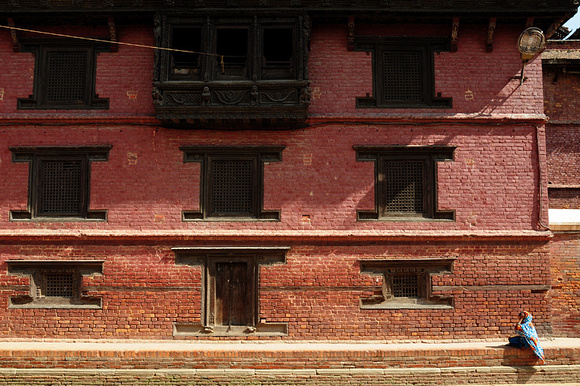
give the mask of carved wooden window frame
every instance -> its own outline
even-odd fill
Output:
[[[176,323],[174,327],[174,335],[179,336],[241,336],[245,335],[266,336],[283,336],[288,334],[287,323],[269,322],[260,316],[260,269],[275,264],[284,264],[290,247],[286,246],[270,247],[237,247],[222,246],[218,247],[176,247],[172,248],[176,255],[176,265],[200,266],[202,270],[201,291],[202,295],[200,323]],[[247,267],[246,276],[247,299],[244,305],[247,309],[246,323],[228,324],[218,323],[215,316],[216,308],[216,286],[220,283],[216,282],[216,264],[221,264],[237,263],[245,263]]]
[[[199,55],[199,74],[175,74],[174,59],[175,54],[170,51],[159,52],[160,80],[165,81],[189,80],[194,81],[229,81],[286,80],[291,81],[302,80],[303,76],[299,70],[307,65],[301,63],[306,60],[300,56],[305,42],[299,42],[301,34],[299,32],[301,17],[266,17],[262,16],[248,17],[219,17],[209,16],[205,18],[165,17],[160,18],[160,27],[158,37],[164,46],[172,49],[174,44],[173,36],[176,28],[192,28],[200,31],[200,51],[209,53],[211,55]],[[222,73],[223,68],[217,39],[218,31],[228,29],[242,29],[248,31],[247,56],[247,67],[245,75],[231,76]],[[269,29],[290,29],[292,33],[292,57],[289,62],[291,67],[288,74],[284,76],[270,76],[263,56],[265,35]],[[225,58],[223,66],[227,66],[227,58]]]
[[[373,78],[373,96],[357,97],[356,102],[356,108],[452,108],[452,99],[435,95],[435,79],[434,56],[435,52],[446,52],[451,50],[449,39],[405,38],[355,37],[355,51],[367,51],[372,54]],[[416,63],[420,67],[421,89],[420,98],[415,99],[387,100],[384,91],[384,87],[387,77],[384,70],[384,53],[395,52],[416,53],[420,63]]]
[[[83,287],[83,277],[91,277],[103,274],[103,260],[72,260],[60,261],[42,260],[38,261],[32,260],[7,260],[8,274],[29,277],[30,283],[26,294],[21,294],[10,297],[9,308],[89,308],[98,309],[102,307],[101,298],[88,295]],[[47,276],[53,274],[64,275],[71,275],[72,287],[71,296],[51,296],[46,292],[47,282]]]
[[[455,147],[451,146],[356,146],[352,146],[356,153],[356,161],[370,161],[375,163],[375,209],[371,211],[362,210],[357,212],[357,221],[377,220],[404,221],[455,221],[455,210],[449,210],[443,211],[438,209],[437,190],[437,162],[446,161],[452,161]],[[391,213],[386,210],[387,205],[385,187],[385,175],[384,164],[386,160],[411,160],[423,162],[423,213],[410,212],[406,213],[398,212]]]
[[[264,163],[281,162],[284,146],[256,147],[207,147],[184,146],[180,148],[184,153],[184,162],[196,162],[201,163],[200,194],[200,211],[183,211],[182,216],[183,221],[211,220],[216,221],[280,221],[280,211],[267,211],[263,209],[263,187]],[[212,193],[211,188],[213,181],[211,170],[212,162],[221,160],[244,161],[249,161],[253,163],[252,194],[252,202],[250,211],[246,213],[221,215],[212,211]]]
[[[9,147],[12,154],[12,162],[16,163],[25,162],[29,163],[29,178],[27,210],[10,210],[10,221],[107,221],[107,210],[89,210],[90,196],[90,166],[91,162],[107,161],[109,152],[112,146],[105,145],[103,146],[71,147]],[[79,211],[67,213],[57,213],[44,210],[42,204],[42,178],[43,166],[47,161],[54,162],[66,162],[70,161],[80,163],[80,187],[78,199],[79,205]]]
[[[95,90],[96,78],[96,65],[98,52],[110,51],[110,45],[104,44],[92,44],[46,40],[37,41],[23,42],[22,47],[22,52],[32,52],[35,56],[35,66],[33,88],[33,94],[26,98],[18,98],[17,108],[23,110],[35,110],[46,109],[64,110],[87,109],[109,109],[109,98],[101,98],[97,95]],[[51,101],[47,98],[49,93],[48,86],[48,58],[51,53],[72,53],[74,52],[86,52],[85,81],[84,94],[83,98],[79,100],[63,101]]]
[[[361,309],[402,309],[425,308],[453,308],[453,300],[452,296],[437,295],[433,294],[432,281],[434,276],[447,275],[452,274],[454,259],[422,258],[424,259],[362,260],[360,264],[361,274],[373,275],[382,277],[382,287],[375,288],[372,296],[360,298],[360,305]],[[415,276],[418,296],[396,296],[394,292],[394,278],[399,275]]]

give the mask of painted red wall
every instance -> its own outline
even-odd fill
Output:
[[[371,56],[346,49],[346,26],[318,25],[313,26],[309,67],[312,90],[311,127],[293,130],[241,131],[172,130],[157,125],[151,100],[153,51],[121,46],[119,52],[99,54],[96,86],[99,96],[110,98],[110,109],[93,111],[17,111],[16,98],[26,98],[32,91],[33,57],[26,53],[13,53],[9,34],[0,31],[0,64],[9,70],[0,74],[0,86],[5,88],[0,107],[4,125],[0,130],[0,235],[4,243],[0,250],[0,282],[6,289],[0,297],[0,336],[24,338],[172,338],[173,323],[199,323],[201,304],[201,269],[176,265],[171,247],[183,245],[291,245],[286,263],[260,269],[260,317],[270,322],[288,322],[290,339],[395,339],[480,338],[510,334],[520,307],[532,311],[542,334],[550,333],[549,302],[544,287],[550,283],[548,238],[537,231],[540,212],[539,179],[545,177],[537,159],[545,159],[540,62],[535,59],[526,68],[527,82],[510,79],[521,70],[515,43],[519,28],[498,27],[492,53],[485,53],[486,25],[461,25],[458,52],[435,55],[436,91],[454,100],[452,109],[355,109],[355,98],[372,92]],[[183,162],[182,145],[285,145],[281,160],[264,166],[264,210],[281,210],[281,222],[181,222],[181,211],[199,209],[200,164]],[[456,145],[454,161],[438,163],[439,210],[456,210],[455,222],[356,222],[356,211],[374,209],[374,164],[356,161],[353,145]],[[91,164],[91,209],[108,209],[108,222],[9,222],[9,211],[27,209],[28,163],[12,163],[8,146],[62,146],[113,145],[108,161]],[[103,310],[8,309],[8,297],[27,292],[28,279],[7,274],[6,259],[104,259],[104,275],[84,279],[91,292],[103,297]],[[435,278],[433,284],[455,297],[454,310],[361,310],[358,299],[373,294],[381,284],[372,276],[360,274],[360,259],[406,259],[411,258],[456,258],[453,273]],[[448,36],[450,26],[359,27],[358,33],[402,36],[410,34]],[[152,44],[152,27],[120,26],[118,40]],[[83,31],[106,36],[106,30]],[[543,218],[548,199],[544,193]]]

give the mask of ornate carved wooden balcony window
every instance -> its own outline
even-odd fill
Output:
[[[102,274],[103,261],[99,260],[84,261],[56,261],[44,260],[40,261],[22,260],[7,260],[8,273],[30,277],[30,286],[26,294],[10,297],[10,308],[101,308],[101,299],[83,294],[82,281],[83,276],[92,276]]]
[[[22,98],[18,100],[18,109],[108,109],[109,99],[100,98],[95,94],[96,62],[96,55],[98,51],[106,50],[106,47],[93,45],[68,43],[32,43],[22,45],[25,51],[33,52],[36,57],[33,93],[29,98]]]
[[[176,252],[176,265],[202,265],[202,284],[203,291],[201,323],[179,323],[175,325],[175,335],[191,335],[195,336],[206,335],[226,336],[231,335],[287,335],[287,327],[286,323],[269,323],[261,319],[259,313],[259,277],[260,269],[273,264],[284,263],[286,252],[291,248],[287,247],[184,247],[172,249]]]
[[[92,211],[88,209],[89,203],[90,161],[107,161],[110,146],[97,146],[93,147],[11,147],[14,162],[30,162],[29,171],[30,176],[29,180],[28,211],[11,211],[11,220],[29,220],[33,219],[53,221],[72,220],[106,220],[106,211]]]
[[[156,36],[160,45],[179,51],[161,51],[157,52],[154,79],[154,102],[158,117],[171,126],[191,127],[244,125],[249,128],[258,128],[266,125],[277,126],[295,125],[304,122],[310,100],[307,66],[307,42],[310,34],[308,18],[304,16],[292,17],[227,17],[183,18],[159,16],[157,20]]]
[[[284,147],[205,147],[185,146],[180,148],[184,153],[184,162],[201,162],[201,185],[200,211],[183,211],[183,217],[184,221],[195,220],[202,220],[247,221],[252,219],[278,221],[280,217],[280,211],[266,211],[262,210],[263,200],[263,166],[265,162],[276,162],[281,161],[281,153]]]
[[[374,295],[361,299],[361,308],[373,309],[412,308],[451,308],[452,298],[433,294],[432,285],[432,276],[437,275],[451,274],[453,259],[426,259],[384,260],[367,260],[361,261],[361,274],[382,275],[383,283],[382,288],[377,288]]]
[[[399,108],[424,108],[429,107],[450,108],[452,103],[451,98],[443,98],[435,95],[435,76],[433,56],[435,52],[450,51],[449,42],[445,40],[412,39],[408,38],[392,39],[365,37],[355,38],[355,50],[373,52],[373,75],[374,79],[373,96],[361,97],[357,98],[357,107],[362,108],[390,107]]]
[[[358,161],[375,161],[375,211],[358,211],[358,220],[384,220],[409,221],[430,219],[441,220],[454,220],[454,211],[440,211],[437,207],[437,161],[453,160],[454,147],[438,146],[427,146],[423,147],[411,146],[387,146],[383,147],[369,146],[354,146]]]

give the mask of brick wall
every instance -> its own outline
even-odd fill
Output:
[[[448,125],[444,127],[427,125],[329,125],[294,131],[253,131],[249,132],[173,131],[168,129],[126,126],[103,126],[91,127],[73,125],[52,127],[7,127],[0,131],[0,140],[5,146],[0,149],[0,170],[4,179],[3,190],[5,194],[0,197],[0,226],[4,229],[152,229],[223,230],[227,229],[310,230],[501,230],[537,230],[538,206],[537,159],[535,143],[535,127],[528,125],[507,125],[492,129],[476,126]],[[183,163],[183,152],[178,149],[182,145],[215,145],[220,144],[236,146],[253,145],[285,145],[282,162],[270,163],[264,167],[264,209],[281,210],[282,222],[205,222],[185,223],[181,222],[181,211],[199,209],[200,166],[196,163]],[[454,162],[438,162],[439,210],[456,210],[456,222],[356,222],[356,210],[372,210],[374,206],[374,167],[372,162],[357,162],[353,145],[403,145],[442,145],[457,146]],[[50,222],[37,223],[9,222],[8,211],[27,209],[28,163],[12,163],[8,146],[104,145],[112,145],[108,161],[91,163],[91,209],[108,209],[108,223]],[[303,221],[303,215],[309,216],[309,221]]]
[[[552,323],[554,335],[559,336],[577,337],[580,336],[580,247],[580,241],[576,234],[557,234],[551,244],[551,263],[552,289],[550,293],[552,313]]]
[[[259,316],[262,322],[289,324],[286,339],[313,340],[381,340],[504,337],[511,333],[519,310],[527,309],[533,312],[539,333],[550,333],[550,310],[546,292],[550,281],[549,267],[545,263],[549,250],[544,241],[531,238],[505,241],[491,239],[468,242],[439,240],[435,238],[415,239],[411,241],[376,241],[372,244],[350,239],[350,247],[326,241],[314,244],[303,241],[279,240],[276,245],[292,245],[284,263],[261,266],[259,282]],[[173,339],[173,324],[200,324],[202,283],[200,266],[176,265],[171,246],[193,244],[184,240],[158,242],[154,245],[135,245],[135,240],[118,238],[114,245],[57,242],[46,244],[20,242],[0,248],[0,280],[4,285],[0,300],[0,336],[15,338],[116,338]],[[83,285],[89,295],[102,297],[102,309],[17,309],[8,307],[9,297],[28,294],[29,277],[7,274],[5,261],[10,259],[91,260],[105,260],[103,274],[84,278]],[[453,309],[361,309],[359,304],[361,297],[368,297],[381,290],[383,277],[361,273],[360,260],[384,260],[410,258],[456,258],[452,273],[432,277],[434,294],[453,297]],[[223,245],[227,240],[220,239],[192,245]],[[263,239],[251,245],[270,245],[274,240]],[[146,240],[136,244],[152,244]]]

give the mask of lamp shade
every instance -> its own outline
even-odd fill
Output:
[[[522,60],[526,61],[531,59],[543,49],[545,45],[545,37],[543,33],[539,28],[535,27],[529,27],[520,34],[517,44],[519,53],[520,52]]]

